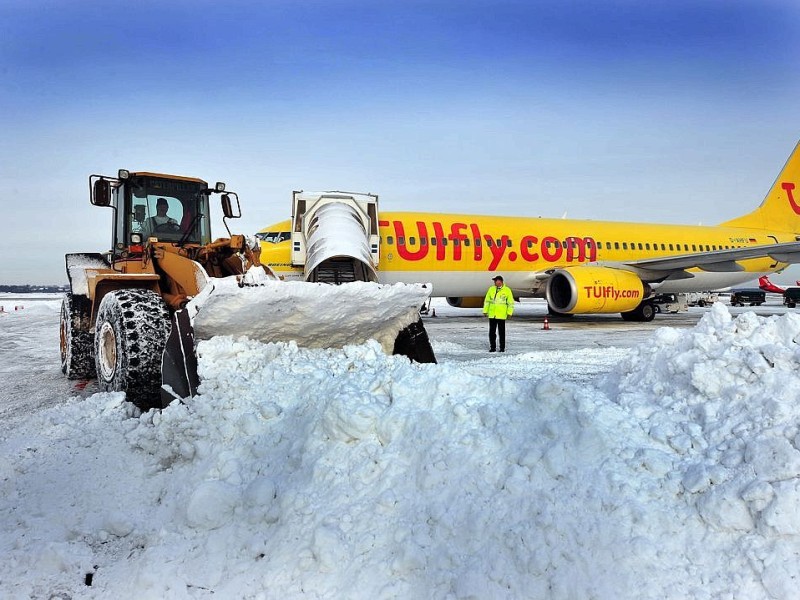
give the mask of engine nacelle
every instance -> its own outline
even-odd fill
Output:
[[[482,308],[484,304],[484,297],[447,297],[446,300],[450,306],[460,308]]]
[[[645,296],[645,286],[637,275],[628,271],[605,267],[575,267],[556,270],[547,282],[546,295],[547,301],[552,310],[566,314],[619,313],[633,310],[641,303]]]

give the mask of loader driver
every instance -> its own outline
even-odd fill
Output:
[[[157,198],[156,207],[157,214],[146,221],[147,226],[148,236],[160,233],[173,233],[179,231],[179,225],[177,221],[166,214],[169,207],[168,202],[164,197]]]

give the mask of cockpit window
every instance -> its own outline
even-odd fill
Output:
[[[258,239],[264,242],[276,244],[291,239],[291,232],[285,231],[287,232],[260,232],[255,234]]]
[[[128,226],[130,233],[141,233],[144,239],[155,237],[162,241],[206,244],[210,241],[209,220],[209,205],[206,187],[201,183],[147,177],[143,177],[131,186],[130,208]]]

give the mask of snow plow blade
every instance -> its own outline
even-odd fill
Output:
[[[431,288],[422,284],[403,284],[385,285],[367,282],[352,282],[339,285],[319,283],[268,281],[257,285],[241,287],[234,277],[212,280],[185,310],[175,312],[162,363],[162,401],[168,404],[171,400],[195,395],[198,383],[195,342],[221,335],[242,336],[265,343],[293,341],[302,348],[335,348],[364,343],[371,339],[377,340],[387,354],[401,354],[417,362],[436,363],[436,358],[418,312],[430,296]]]

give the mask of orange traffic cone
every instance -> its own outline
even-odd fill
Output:
[[[545,317],[543,323],[542,331],[543,330],[550,330],[549,320],[548,317]]]

